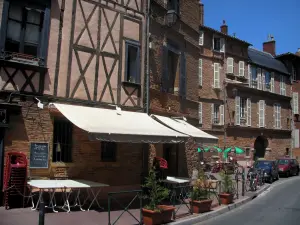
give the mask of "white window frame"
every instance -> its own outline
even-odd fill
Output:
[[[299,96],[298,92],[293,92],[293,105],[292,110],[293,108],[293,114],[299,114]]]
[[[276,103],[274,105],[274,128],[277,129],[281,129],[281,108],[280,104]]]
[[[217,51],[223,53],[225,52],[225,39],[217,36],[213,35],[212,43],[213,42],[212,44],[214,52],[215,51]],[[220,50],[215,49],[214,46],[215,48],[214,43],[214,39],[216,38],[220,39]]]
[[[203,111],[201,110],[203,110],[202,106],[203,106],[202,102],[199,102],[198,107],[198,114],[199,124],[202,124],[203,122]]]
[[[265,127],[265,101],[263,100],[259,100],[258,105],[258,114],[259,116],[258,127],[262,128]]]
[[[299,129],[294,129],[293,134],[293,139],[294,141],[293,140],[294,146],[294,148],[299,148]]]
[[[262,90],[265,91],[266,89],[265,74],[264,72],[266,71],[262,70],[261,71],[261,82]]]
[[[230,74],[234,74],[234,59],[232,57],[228,57],[227,60],[227,73]]]
[[[199,59],[198,64],[198,78],[199,86],[202,86],[203,78],[203,61],[200,57]]]
[[[251,99],[249,98],[247,98],[247,126],[251,126]]]
[[[286,87],[285,80],[286,80],[284,75],[280,75],[280,94],[282,95],[286,95]]]
[[[220,65],[219,63],[215,63],[213,64],[214,70],[214,76],[213,87],[219,89],[220,89]]]
[[[252,65],[248,64],[248,77],[249,87],[252,87],[252,75],[251,66]]]
[[[200,30],[199,33],[199,46],[203,46],[204,44],[204,31]]]
[[[239,75],[240,77],[244,77],[245,75],[245,65],[244,61],[239,61]]]

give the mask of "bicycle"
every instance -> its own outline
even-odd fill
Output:
[[[258,182],[257,172],[253,171],[249,171],[247,175],[247,178],[245,187],[247,192],[250,191],[255,191],[257,190]]]

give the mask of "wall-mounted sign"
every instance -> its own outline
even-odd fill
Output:
[[[30,144],[30,168],[48,168],[49,154],[49,143],[41,142],[33,142],[31,143]]]

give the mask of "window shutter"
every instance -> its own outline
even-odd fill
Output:
[[[283,95],[286,95],[286,82],[285,84],[286,80],[286,77],[284,76],[282,76],[283,84],[282,83],[283,87]]]
[[[2,19],[0,35],[0,52],[4,51],[5,49],[6,33],[7,28],[7,24],[9,9],[9,1],[3,1],[2,12]]]
[[[271,72],[271,81],[270,79],[271,92],[275,93],[275,89],[274,80],[274,72]]]
[[[220,43],[221,47],[220,52],[225,52],[225,39],[224,38],[220,38]]]
[[[299,101],[298,96],[298,92],[293,92],[293,114],[299,114],[299,107],[298,103]]]
[[[264,113],[265,105],[264,100],[260,100],[258,104],[259,104],[259,127],[264,127],[264,121],[265,123],[264,119],[265,115]]]
[[[280,128],[282,128],[281,123],[281,105],[278,105],[278,128],[282,129]]]
[[[248,64],[248,77],[249,87],[253,86],[252,85],[252,75],[251,66],[252,65]]]
[[[199,45],[202,46],[204,45],[204,33],[205,32],[201,31],[199,33]]]
[[[273,128],[277,128],[277,117],[276,104],[274,104],[273,107],[273,113],[274,123]]]
[[[266,90],[265,76],[264,70],[261,75],[261,80],[262,90]]]
[[[202,124],[203,120],[202,122],[202,103],[200,102],[198,106],[198,110],[199,124]]]
[[[219,109],[220,111],[220,125],[224,125],[225,120],[224,115],[224,105],[220,105]]]
[[[220,72],[219,63],[214,63],[214,88],[220,88]]]
[[[227,73],[232,74],[234,73],[234,67],[233,69],[234,64],[233,66],[234,61],[233,63],[233,58],[229,57],[227,59]]]
[[[186,59],[185,52],[181,52],[181,55],[180,60],[181,58],[180,65],[180,97],[181,95],[184,99],[186,96]]]
[[[211,119],[213,125],[214,123],[214,104],[211,104]]]
[[[203,68],[202,66],[203,64],[202,63],[202,59],[199,59],[198,65],[199,63],[198,68],[198,76],[199,86],[202,86],[203,73],[202,75],[203,71],[202,67]]]
[[[249,98],[247,98],[247,126],[251,126],[251,99]]]
[[[299,148],[299,129],[295,129],[294,132],[294,148]]]
[[[163,92],[167,92],[168,90],[169,83],[168,72],[168,48],[165,46],[163,46],[162,61],[162,68],[161,85],[161,91]]]
[[[240,125],[240,96],[236,96],[235,99],[235,125]]]
[[[240,76],[244,77],[245,73],[244,75],[244,62],[243,61],[239,61],[239,76]]]
[[[261,70],[259,67],[257,70],[257,89],[261,90],[262,88],[261,72]]]
[[[50,5],[49,5],[45,8],[44,15],[43,27],[41,35],[41,46],[40,50],[38,54],[38,58],[39,57],[43,60],[44,64],[44,66],[46,65],[48,52],[49,37],[50,33],[50,28],[51,12]]]

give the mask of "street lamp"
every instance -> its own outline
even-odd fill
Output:
[[[167,26],[171,27],[172,26],[177,22],[178,15],[177,14],[175,11],[176,10],[168,10],[167,13],[166,20],[167,22]]]

